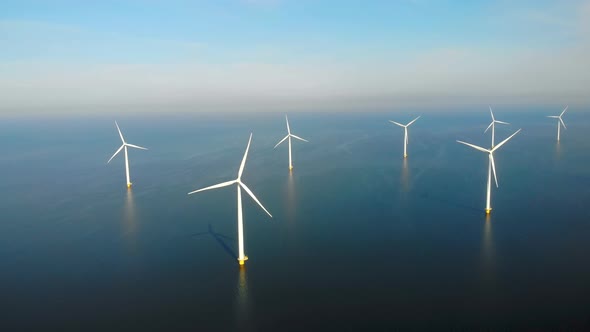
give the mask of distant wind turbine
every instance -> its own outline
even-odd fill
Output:
[[[108,164],[120,151],[124,149],[125,155],[126,178],[127,180],[127,188],[131,188],[132,184],[130,180],[129,166],[128,153],[128,147],[140,149],[145,150],[149,150],[146,148],[142,147],[127,143],[126,143],[119,127],[116,121],[115,122],[116,126],[121,139],[123,144],[122,145],[114,154],[109,160],[107,163]]]
[[[495,123],[503,124],[508,125],[509,123],[501,121],[496,120],[490,105],[489,107],[492,120],[492,121],[489,126],[488,126],[484,132],[484,133],[491,128],[492,138],[492,142],[491,146],[494,147],[495,143],[494,139],[495,133]]]
[[[500,148],[503,145],[514,136],[522,130],[520,129],[503,141],[491,149],[486,149],[472,144],[457,140],[458,143],[464,144],[480,151],[489,153],[489,167],[488,171],[487,192],[486,207],[485,211],[488,215],[491,211],[491,177],[493,172],[495,183],[498,188],[498,185],[493,154],[493,152]]]
[[[406,125],[390,120],[389,119],[390,122],[395,124],[404,128],[404,158],[408,157],[407,156],[407,152],[408,136],[408,127],[413,123],[421,117],[419,116],[413,120]]]
[[[244,253],[243,224],[242,208],[241,189],[244,189],[261,208],[272,218],[272,216],[265,208],[255,196],[249,188],[241,181],[241,177],[243,172],[251,141],[252,137],[252,133],[249,139],[248,144],[239,169],[237,179],[225,182],[190,192],[188,195],[207,190],[219,188],[229,186],[237,182],[237,195],[238,217],[238,231],[239,253],[238,257],[239,265],[244,265],[244,263],[248,258]]]
[[[560,139],[560,126],[563,125],[564,129],[567,129],[563,120],[562,117],[568,108],[570,106],[566,106],[566,108],[562,111],[560,115],[556,116],[548,116],[546,117],[552,118],[556,118],[558,119],[557,124],[557,140],[559,143]]]
[[[290,128],[287,116],[286,117],[286,121],[288,133],[288,135],[276,144],[274,148],[278,147],[281,143],[288,139],[289,149],[289,168],[290,172],[293,168],[292,163],[291,142],[291,137],[303,141],[308,142],[308,141],[302,138],[292,134],[291,135]]]

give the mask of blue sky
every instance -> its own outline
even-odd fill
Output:
[[[180,1],[147,1],[3,1],[0,10],[0,111],[7,112],[24,109],[61,108],[92,109],[96,106],[176,107],[195,111],[269,109],[300,110],[349,108],[358,110],[440,105],[535,104],[590,104],[587,87],[590,80],[590,1],[437,1],[431,0],[365,1],[256,0]]]

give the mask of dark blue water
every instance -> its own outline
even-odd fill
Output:
[[[128,143],[149,147],[150,151],[130,150],[132,190],[125,189],[124,157],[105,163],[121,144],[111,117],[17,117],[0,122],[0,211],[0,276],[1,330],[185,330],[296,331],[337,329],[344,330],[441,329],[590,329],[590,160],[590,114],[572,110],[564,116],[568,128],[556,144],[556,122],[543,116],[559,112],[549,108],[537,111],[512,112],[497,110],[497,118],[513,125],[496,127],[497,142],[522,127],[523,131],[495,153],[499,187],[492,190],[492,216],[484,216],[488,156],[454,141],[459,139],[483,146],[489,145],[490,137],[482,134],[490,119],[485,110],[475,113],[425,113],[410,129],[409,159],[403,160],[403,130],[386,121],[409,122],[418,113],[332,114],[291,113],[292,132],[311,141],[293,141],[294,173],[288,173],[287,145],[272,148],[286,133],[283,114],[151,115],[117,117]],[[232,187],[186,196],[189,191],[235,178],[251,130],[254,136],[243,179],[275,218],[269,218],[251,199],[244,195],[245,249],[249,259],[244,270],[237,265],[236,187]]]

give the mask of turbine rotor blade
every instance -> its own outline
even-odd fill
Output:
[[[287,115],[286,116],[286,121],[288,132],[289,135],[290,133],[290,128]]]
[[[568,129],[567,128],[564,122],[560,116],[559,119],[559,120],[562,125],[563,125],[564,129]]]
[[[289,137],[289,135],[286,135],[288,136],[284,136],[286,137],[284,138],[275,145],[273,149],[277,147]]]
[[[124,139],[121,131],[118,125],[117,121],[115,121],[116,126],[121,139],[124,144],[125,144],[125,140]]]
[[[472,144],[457,140],[457,142],[471,147],[480,151],[490,153],[490,152],[491,151],[486,149]]]
[[[498,183],[496,173],[494,158],[492,153],[489,154],[491,164],[494,177],[495,182],[498,189]]]
[[[560,117],[565,113],[569,106],[570,105],[566,106],[566,108],[561,112]]]
[[[107,164],[111,162],[110,161],[125,147],[125,144],[123,144],[112,156],[108,161]]]
[[[489,106],[489,108],[491,115],[492,120],[495,121],[495,120],[491,106]]]
[[[292,134],[290,136],[294,138],[298,139],[302,141],[308,142],[310,142],[302,138]]]
[[[400,123],[390,120],[389,119],[390,122],[395,124],[401,127],[406,127],[406,126]]]
[[[484,133],[488,132],[486,131],[489,130],[489,128],[491,128],[494,123],[493,120],[491,124],[490,122],[490,124],[484,131]]]
[[[410,125],[420,118],[420,116],[419,116],[413,120],[406,125],[406,127],[410,126]]]
[[[511,124],[506,122],[495,120],[496,123],[505,124],[506,125],[508,125]]]
[[[238,183],[252,198],[272,219],[272,216],[260,202],[255,196],[252,192],[245,184],[240,181]]]
[[[243,171],[248,153],[252,137],[252,133],[251,132],[250,136],[245,153],[239,169],[238,175],[238,179],[240,179],[243,172]]]
[[[546,116],[549,118],[559,118],[559,116]]]
[[[499,148],[514,136],[519,133],[522,129],[518,129],[517,131],[507,138],[498,144],[491,150],[492,152],[498,149]]]
[[[129,147],[135,148],[143,150],[149,150],[146,148],[135,145],[126,143],[125,145]]]
[[[228,186],[232,184],[237,182],[237,180],[231,180],[233,181],[229,181],[214,185],[200,189],[190,192],[187,194],[190,195],[199,192],[223,187]]]

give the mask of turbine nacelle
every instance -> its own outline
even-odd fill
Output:
[[[419,115],[418,117],[408,123],[409,124],[404,125],[400,123],[390,120],[388,120],[392,123],[404,128],[404,158],[407,157],[407,144],[409,143],[408,132],[408,127],[421,117]]]
[[[565,128],[563,129],[567,129],[567,128],[562,118],[562,117],[568,108],[570,106],[566,106],[566,108],[559,114],[561,115],[553,116],[546,116],[550,118],[554,118],[558,119],[557,134],[557,140],[559,143],[560,137],[560,129],[562,125]]]
[[[212,189],[220,188],[232,185],[237,183],[239,187],[245,190],[258,205],[272,218],[272,216],[264,206],[260,202],[253,193],[241,180],[241,178],[245,165],[252,137],[251,133],[246,150],[239,168],[238,175],[237,179],[220,183],[218,184],[196,190],[188,193],[188,195]]]
[[[286,136],[275,145],[273,149],[277,147],[286,140],[288,140],[289,144],[289,169],[291,170],[293,169],[291,157],[291,138],[294,138],[305,142],[309,142],[307,140],[295,135],[291,134],[290,128],[287,115],[286,118],[286,123],[288,132],[287,136]]]
[[[521,130],[521,128],[514,133],[503,141],[501,142],[497,145],[490,149],[486,149],[476,145],[462,141],[457,140],[457,142],[471,147],[477,150],[488,153],[489,154],[489,158],[493,173],[496,185],[498,187],[497,175],[496,174],[495,163],[493,155],[493,152],[497,150],[514,136],[519,133]]]
[[[228,181],[204,188],[189,192],[188,195],[207,190],[219,188],[237,184],[237,194],[238,228],[238,261],[240,266],[242,266],[248,258],[244,252],[244,244],[243,221],[241,192],[242,188],[272,219],[272,216],[260,202],[249,188],[240,180],[244,169],[252,137],[251,133],[246,150],[239,169],[237,179]]]
[[[406,128],[408,127],[421,117],[422,116],[418,116],[418,117],[408,123],[409,124],[404,125],[400,123],[390,120],[389,120],[390,122],[395,124],[401,127]]]
[[[116,127],[123,144],[122,145],[113,155],[107,162],[108,165],[112,159],[123,150],[125,151],[125,164],[126,174],[127,184],[127,188],[131,188],[132,182],[131,184],[129,168],[128,152],[127,148],[134,148],[144,150],[148,150],[147,148],[141,147],[136,145],[130,144],[126,142],[120,129],[117,122],[115,120]]]
[[[108,161],[107,164],[119,153],[124,149],[122,148],[129,147],[144,150],[149,150],[146,148],[135,145],[127,143],[126,142],[118,125],[116,121],[115,122],[118,132],[123,144],[122,145],[113,155]]]
[[[546,116],[549,118],[554,118],[558,119],[558,122],[565,128],[563,129],[567,129],[567,128],[562,118],[562,117],[568,108],[570,106],[566,106],[566,108],[559,114],[561,115],[553,116]]]
[[[500,121],[495,119],[493,112],[491,108],[491,106],[489,106],[490,113],[491,115],[492,121],[489,125],[485,130],[484,133],[488,131],[491,127],[495,126],[496,123],[508,125],[511,124],[506,122]]]
[[[521,131],[519,128],[516,132],[494,147],[494,146],[490,149],[483,148],[479,146],[458,140],[456,141],[460,143],[471,147],[477,150],[488,153],[489,162],[487,186],[486,207],[485,211],[488,215],[491,211],[491,177],[493,172],[494,179],[497,187],[498,187],[498,183],[496,173],[495,163],[493,153],[513,137]]]

